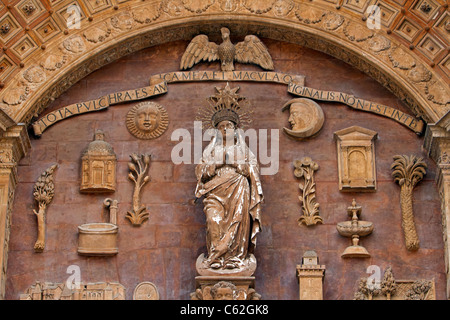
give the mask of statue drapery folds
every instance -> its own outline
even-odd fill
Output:
[[[252,253],[256,244],[256,237],[261,229],[261,204],[263,197],[257,160],[255,156],[246,144],[242,132],[239,128],[239,114],[233,110],[232,103],[228,103],[213,114],[212,121],[215,133],[210,143],[203,152],[201,161],[196,168],[197,186],[195,192],[197,198],[203,197],[204,211],[206,218],[206,229],[207,255],[203,261],[204,268],[215,270],[235,270],[246,269],[249,264],[249,259],[255,261]]]

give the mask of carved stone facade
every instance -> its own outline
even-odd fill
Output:
[[[383,6],[396,12],[392,21],[384,20],[382,30],[363,29],[367,1],[343,3],[339,10],[332,2],[304,3],[300,1],[132,1],[82,2],[81,30],[65,28],[67,2],[44,2],[44,10],[32,1],[21,12],[29,21],[42,12],[47,16],[33,21],[27,34],[20,34],[15,16],[8,13],[17,5],[1,9],[9,18],[4,30],[6,52],[2,58],[7,76],[0,94],[1,106],[7,116],[3,124],[5,143],[0,152],[0,158],[5,167],[5,187],[1,199],[2,279],[2,298],[17,299],[39,280],[61,285],[67,278],[67,261],[80,267],[84,279],[107,283],[120,282],[126,290],[120,298],[133,299],[133,289],[150,278],[155,285],[137,289],[136,298],[149,299],[157,295],[162,299],[298,299],[299,281],[293,271],[304,252],[314,250],[326,266],[328,276],[323,278],[323,268],[319,267],[317,280],[324,281],[320,290],[311,284],[313,298],[352,300],[357,280],[369,263],[389,264],[406,279],[434,279],[435,298],[446,299],[445,276],[448,264],[446,232],[441,238],[441,203],[435,187],[437,176],[445,214],[446,193],[445,180],[446,156],[444,144],[447,129],[433,131],[431,158],[440,162],[427,161],[427,174],[414,191],[415,227],[422,244],[418,250],[408,253],[402,241],[400,191],[391,175],[392,157],[397,154],[427,156],[422,149],[423,137],[379,114],[384,112],[408,127],[420,122],[431,128],[446,111],[447,84],[438,64],[433,67],[420,54],[430,49],[431,39],[411,49],[402,42],[400,34],[410,37],[416,45],[424,39],[421,34],[407,34],[411,18],[398,30],[394,27],[404,16],[397,5]],[[200,254],[209,251],[204,241],[207,234],[204,204],[193,200],[197,178],[193,164],[206,146],[190,140],[186,163],[174,164],[171,154],[178,142],[171,135],[180,128],[185,137],[194,132],[193,122],[199,108],[216,88],[223,90],[227,80],[231,91],[239,85],[239,95],[244,95],[254,108],[247,118],[258,135],[269,129],[268,148],[279,142],[278,170],[274,175],[262,174],[268,165],[260,144],[254,152],[261,167],[261,185],[264,195],[257,250],[249,256],[249,274],[230,275],[202,274]],[[116,238],[118,253],[94,258],[78,255],[78,227],[96,221],[108,221],[106,209],[100,217],[105,195],[92,192],[80,193],[80,155],[97,129],[103,129],[117,156],[116,187],[111,198],[121,202],[117,209],[110,205],[111,223],[121,229]],[[195,35],[204,34],[217,44],[222,26],[229,28],[232,43],[239,43],[248,35],[257,34],[272,55],[275,73],[261,72],[259,66],[237,63],[231,77],[219,70],[219,62],[206,62],[193,66],[192,73],[177,73],[182,55]],[[371,150],[376,171],[376,193],[339,192],[338,155],[333,133],[352,126],[362,126],[378,133],[377,148]],[[321,108],[325,119],[320,130],[306,139],[293,139],[282,133],[278,136],[269,134],[286,126],[286,114],[281,111],[284,103],[293,99],[294,93],[279,86],[286,74],[284,85],[291,88],[307,85],[316,89],[310,98]],[[370,262],[362,259],[341,259],[340,255],[350,240],[339,235],[336,227],[344,218],[340,215],[354,198],[360,202],[377,231],[362,244],[371,254]],[[126,125],[127,114],[133,106],[130,101],[151,99],[165,108],[170,118],[165,134],[146,140],[131,134]],[[31,209],[35,205],[32,190],[37,176],[54,163],[58,163],[54,196],[47,217],[45,250],[38,254],[32,251],[38,224]],[[29,123],[43,119],[46,130],[29,141],[24,128],[19,135],[15,121]],[[417,283],[406,290],[411,298],[423,297],[429,283]],[[297,224],[303,203],[311,209],[302,218],[320,222],[307,228]],[[362,70],[391,90],[393,95],[367,76],[339,61],[336,57]],[[224,77],[216,83],[199,79],[198,75]],[[231,272],[233,263],[225,263],[213,271]],[[439,19],[443,19],[443,6],[430,5]],[[23,60],[11,59],[14,48],[22,52]],[[311,157],[298,166],[293,174],[293,160]],[[392,286],[385,286],[386,297],[398,294]],[[330,90],[347,102],[348,108],[332,97]],[[8,47],[23,36],[23,47]],[[440,63],[444,53],[436,47],[438,52],[433,61]],[[216,24],[216,18],[230,21],[226,25]],[[427,32],[435,38],[440,28]],[[431,19],[418,25],[434,25]],[[361,99],[378,103],[364,105]],[[380,104],[393,107],[378,110]],[[418,8],[425,20],[429,16]],[[296,82],[288,76],[299,75]],[[436,126],[445,128],[445,120]],[[153,75],[162,75],[154,82]]]

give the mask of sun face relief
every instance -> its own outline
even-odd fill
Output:
[[[128,131],[139,139],[153,139],[158,137],[166,131],[169,121],[167,112],[164,107],[153,102],[143,102],[133,107],[128,113],[126,122]]]
[[[154,105],[144,105],[137,110],[135,117],[136,127],[140,130],[144,131],[145,132],[149,132],[157,128],[158,123],[160,119],[159,120],[160,117],[158,108]]]

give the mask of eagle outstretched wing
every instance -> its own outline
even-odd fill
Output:
[[[253,35],[247,35],[243,41],[236,44],[235,49],[236,47],[235,61],[242,63],[251,63],[256,64],[260,66],[266,70],[274,70],[274,67],[272,59],[266,47],[259,39],[259,38]]]
[[[203,60],[209,62],[214,61],[219,59],[218,52],[218,46],[215,42],[210,42],[206,35],[198,35],[192,39],[181,59],[180,68],[182,70],[190,68],[195,64]]]

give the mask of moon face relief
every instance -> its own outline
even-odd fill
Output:
[[[168,126],[169,120],[167,110],[162,106],[153,102],[142,102],[133,107],[127,114],[126,125],[129,132],[136,137],[144,140],[157,138],[165,132]]]
[[[291,126],[291,130],[285,127],[283,129],[285,133],[292,137],[300,139],[310,137],[319,132],[323,125],[324,121],[324,114],[320,106],[312,100],[304,98],[299,98],[297,99],[293,99],[289,101],[282,107],[282,111],[289,110],[290,114],[288,120]]]

